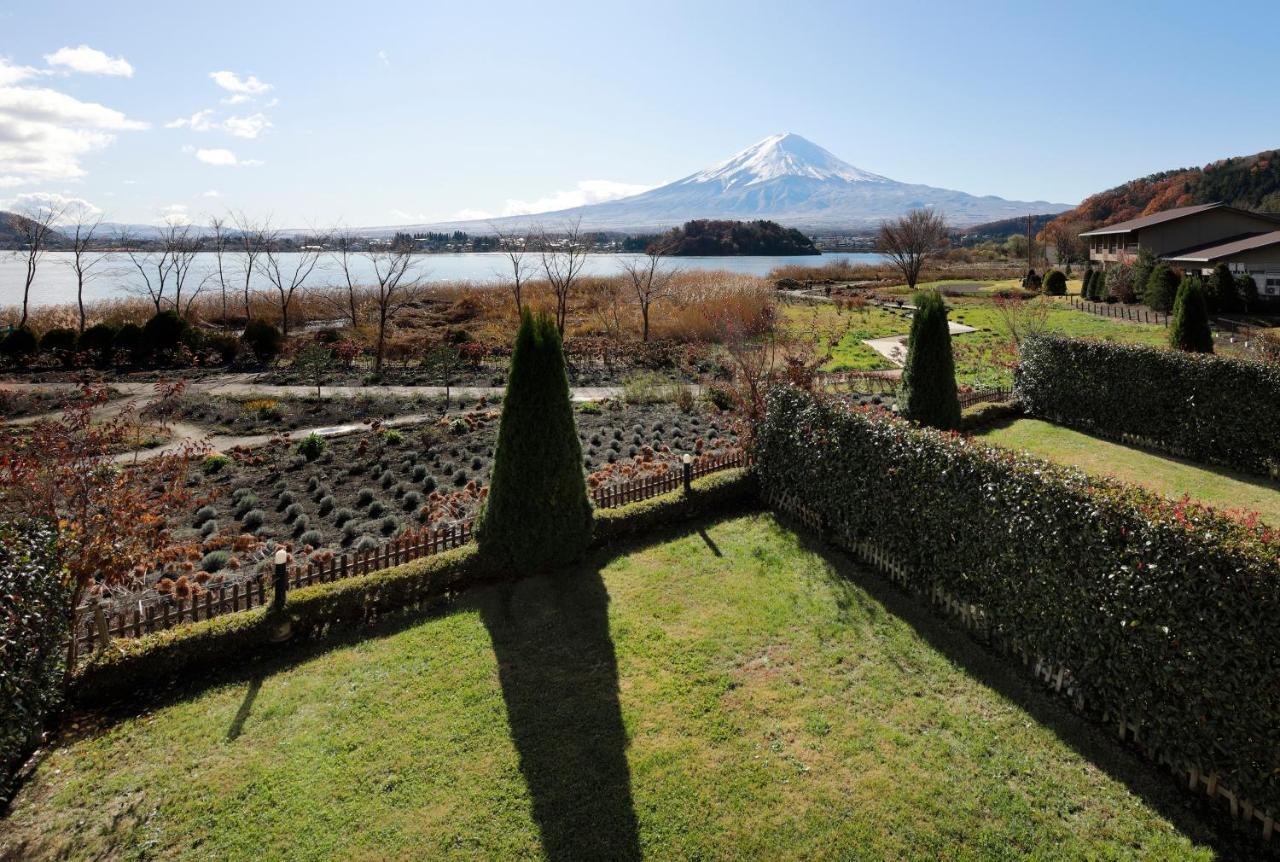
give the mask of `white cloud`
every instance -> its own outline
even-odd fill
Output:
[[[188,128],[197,132],[222,131],[237,137],[248,139],[255,139],[266,129],[273,125],[263,113],[257,113],[243,117],[233,116],[221,121],[214,119],[215,109],[202,109],[189,116],[175,119],[165,124],[166,129]]]
[[[41,74],[40,70],[27,66],[18,66],[11,63],[4,57],[0,57],[0,86],[6,86]]]
[[[655,186],[643,185],[604,180],[582,180],[577,183],[574,189],[557,191],[547,196],[531,201],[509,199],[504,203],[503,216],[521,215],[548,212],[603,202],[642,193]]]
[[[231,150],[223,148],[200,148],[194,150],[195,157],[203,163],[215,166],[228,166],[253,167],[263,165],[260,160],[240,160]],[[186,147],[183,152],[192,152],[192,148]]]
[[[75,48],[64,47],[53,53],[44,56],[45,61],[52,66],[65,68],[75,72],[113,76],[132,77],[134,69],[123,57],[112,58],[103,52],[83,44]]]
[[[222,123],[222,128],[233,136],[248,139],[255,139],[266,129],[271,127],[271,122],[261,112],[242,117],[229,117]]]
[[[86,199],[67,196],[59,193],[41,192],[19,194],[9,200],[0,200],[0,210],[8,210],[22,212],[46,211],[52,209],[63,215],[56,223],[65,224],[94,219],[102,214],[102,210]]]
[[[381,64],[386,68],[390,68],[391,64],[387,54],[384,49],[377,52],[377,57]]]
[[[207,131],[217,126],[211,119],[214,112],[210,109],[205,109],[194,112],[190,117],[177,118],[165,124],[165,128],[190,128],[195,131]]]
[[[234,72],[224,70],[210,73],[210,76],[218,86],[236,95],[232,97],[234,103],[246,100],[238,97],[250,97],[264,94],[271,89],[271,85],[264,83],[252,75],[242,78]]]
[[[77,179],[86,174],[79,160],[88,153],[107,147],[115,140],[115,132],[147,129],[148,124],[130,119],[121,112],[96,103],[85,102],[50,88],[3,85],[0,89],[0,187],[12,187],[30,183]],[[35,74],[0,61],[0,81],[17,82]]]
[[[201,194],[201,197],[208,198],[218,198],[223,197],[223,193],[215,189],[211,189]]]
[[[493,218],[494,214],[484,210],[469,208],[465,208],[456,212],[450,216],[449,220],[480,220]]]

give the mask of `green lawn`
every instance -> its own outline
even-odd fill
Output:
[[[171,698],[56,747],[21,792],[0,832],[0,858],[351,860],[451,858],[656,859],[1212,859],[1215,836],[1174,781],[1116,747],[1104,731],[1083,723],[1030,680],[842,558],[818,552],[765,514],[711,523],[551,576],[469,591],[434,616],[389,622],[372,634],[251,666],[208,689]]]
[[[1261,477],[1237,473],[1112,442],[1040,420],[1022,419],[1008,425],[984,432],[981,436],[988,441],[1008,448],[1022,450],[1052,461],[1077,466],[1091,475],[1112,477],[1145,487],[1170,498],[1179,499],[1185,495],[1215,508],[1259,513],[1263,522],[1280,527],[1280,485]]]

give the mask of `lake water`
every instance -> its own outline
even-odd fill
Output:
[[[668,259],[667,265],[680,270],[716,270],[764,276],[776,267],[792,263],[820,265],[842,260],[858,263],[877,263],[884,259],[879,254],[838,252],[815,256],[789,257],[690,257]],[[427,280],[435,282],[468,281],[480,283],[498,281],[508,271],[505,257],[493,253],[423,254],[419,268]],[[76,302],[76,284],[67,253],[48,253],[41,261],[31,293],[31,305],[56,305]],[[94,271],[99,274],[85,287],[85,301],[125,296],[141,291],[144,283],[126,256],[118,255],[100,264]],[[25,259],[9,252],[0,252],[0,307],[21,304],[25,277]],[[592,254],[587,256],[584,272],[591,275],[618,274],[620,261],[637,255]],[[216,280],[216,268],[212,254],[199,254],[184,287],[187,293],[207,277]],[[307,287],[345,284],[341,271],[332,261],[324,260],[307,282]],[[244,279],[242,264],[234,254],[224,257],[224,269],[233,281]],[[270,286],[258,273],[254,275],[254,284],[262,290]]]

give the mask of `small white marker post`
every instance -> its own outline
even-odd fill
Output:
[[[682,455],[683,479],[684,493],[688,496],[691,492],[692,470],[693,456],[687,452]]]

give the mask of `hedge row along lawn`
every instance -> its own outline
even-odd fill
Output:
[[[1211,774],[1258,807],[1280,812],[1280,767],[1274,742],[1280,732],[1280,693],[1274,670],[1280,666],[1280,579],[1280,545],[1273,529],[1249,527],[1202,509],[971,440],[915,428],[883,411],[855,411],[785,388],[772,394],[768,417],[757,436],[758,479],[764,498],[781,504],[794,499],[821,517],[827,535],[848,546],[869,539],[908,570],[914,589],[927,595],[936,589],[985,610],[988,634],[995,645],[1046,658],[1070,671],[1086,710],[1099,720],[1120,713],[1139,725],[1144,743]]]
[[[1175,454],[1264,475],[1280,466],[1280,437],[1273,431],[1280,427],[1280,367],[1259,362],[1094,341],[1052,337],[1025,339],[1021,347],[1016,393],[1030,415],[1084,430],[1111,435],[1134,435]]]
[[[1036,419],[1022,419],[986,431],[979,435],[989,442],[1011,449],[1024,451],[1057,463],[1078,467],[1093,476],[1107,476],[1144,487],[1174,500],[1187,496],[1206,505],[1244,515],[1255,511],[1267,525],[1280,527],[1280,484],[1255,476],[1210,467],[1112,442]]]
[[[1094,743],[1091,730],[960,634],[911,612],[911,604],[841,558],[821,554],[766,515],[752,515],[678,531],[548,577],[468,591],[443,613],[378,630],[372,637],[249,665],[209,689],[182,694],[113,723],[88,717],[42,763],[0,828],[0,858],[332,859],[511,858],[810,858],[853,854],[866,858],[1213,858],[1214,834],[1163,779],[1108,743]]]

